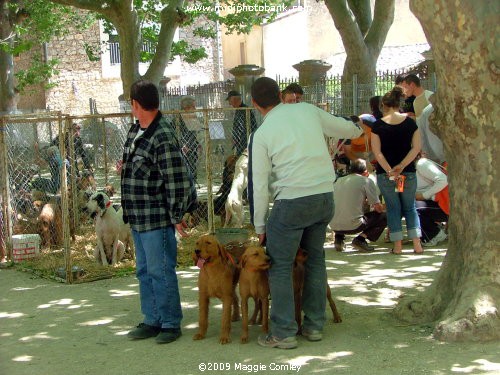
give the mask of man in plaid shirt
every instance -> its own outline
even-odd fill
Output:
[[[121,174],[121,189],[124,220],[131,225],[136,254],[136,272],[140,288],[141,311],[144,315],[144,321],[127,334],[130,339],[141,339],[156,337],[156,343],[168,343],[174,341],[181,335],[180,324],[182,317],[178,284],[175,268],[177,263],[177,245],[175,235],[175,230],[185,237],[182,218],[196,199],[196,191],[181,153],[175,130],[159,110],[159,94],[155,85],[146,81],[137,81],[132,85],[130,94],[132,111],[137,121],[129,130],[124,148],[123,163]]]

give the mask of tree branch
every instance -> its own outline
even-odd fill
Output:
[[[372,55],[377,59],[384,44],[389,30],[394,20],[395,6],[395,0],[376,0],[374,10],[374,16],[372,24],[365,38],[366,45]]]
[[[117,0],[113,1],[99,0],[49,0],[55,3],[65,5],[96,12],[105,16],[109,16],[114,13],[113,9],[117,9],[120,8],[121,4],[125,2],[132,3],[132,0]]]
[[[347,54],[348,55],[360,48],[365,48],[364,39],[357,24],[353,19],[351,14],[348,10],[346,0],[325,0],[325,3],[331,15],[335,25],[340,35]]]
[[[354,15],[357,24],[363,36],[367,36],[366,35],[372,23],[372,19],[371,8],[370,0],[348,0],[348,4],[350,9]]]
[[[144,76],[147,79],[153,82],[158,82],[162,76],[170,58],[170,54],[174,35],[177,28],[184,20],[185,14],[181,11],[184,0],[173,0],[160,13],[161,25],[156,51],[149,67]]]

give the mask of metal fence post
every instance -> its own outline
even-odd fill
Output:
[[[357,74],[354,74],[352,78],[352,92],[353,98],[352,100],[353,106],[351,114],[358,114],[359,112],[358,106],[359,107],[358,101],[359,103],[358,92],[358,79]]]
[[[67,174],[67,166],[65,160],[66,152],[65,137],[65,133],[71,130],[71,119],[68,117],[63,118],[62,115],[59,115],[59,146],[61,157],[63,161],[61,175],[61,202],[63,231],[62,229],[63,237],[63,248],[65,261],[66,283],[72,283],[73,279],[72,274],[72,261],[71,256],[69,215]]]
[[[6,248],[7,259],[12,260],[12,237],[11,204],[9,182],[8,159],[7,147],[5,139],[7,128],[5,118],[1,116],[0,121],[0,175],[2,179],[1,183],[2,203],[2,209],[1,213],[3,221],[2,230],[2,235],[5,235],[4,240],[4,244]]]
[[[207,207],[208,229],[209,233],[214,234],[215,232],[214,212],[213,195],[213,182],[212,173],[211,150],[211,141],[209,129],[209,109],[205,108],[203,110],[204,120],[205,150],[206,168],[207,190]]]

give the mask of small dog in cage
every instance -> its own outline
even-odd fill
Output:
[[[129,225],[123,222],[123,215],[121,207],[114,206],[107,195],[102,192],[97,192],[92,195],[89,200],[86,207],[92,218],[95,218],[95,225],[97,240],[97,246],[94,252],[95,259],[104,265],[115,265],[122,260],[126,250],[132,242],[131,233]]]
[[[44,204],[38,217],[38,229],[41,239],[41,245],[49,247],[61,245],[63,241],[63,227],[61,206],[58,204],[53,202]]]
[[[244,151],[236,162],[235,167],[234,176],[229,194],[225,204],[225,222],[224,226],[227,227],[231,223],[238,227],[242,227],[244,219],[243,198],[243,190],[247,187],[248,181],[247,177],[248,173],[248,155],[247,151]]]

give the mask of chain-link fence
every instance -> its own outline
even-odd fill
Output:
[[[132,119],[131,114],[117,114],[77,116],[64,116],[58,113],[27,117],[0,117],[0,144],[1,156],[0,181],[2,188],[1,240],[7,250],[9,259],[18,261],[30,259],[36,252],[30,248],[40,248],[40,255],[33,261],[43,263],[56,254],[62,255],[58,261],[51,260],[45,272],[70,282],[79,275],[79,266],[75,270],[74,261],[81,265],[81,258],[92,259],[96,241],[93,221],[86,215],[85,208],[91,194],[96,191],[106,191],[112,200],[118,202],[120,197],[120,168],[124,142]],[[245,147],[250,132],[257,122],[252,109],[219,108],[214,110],[178,111],[163,111],[176,129],[182,153],[196,182],[200,206],[187,219],[201,231],[212,231],[224,223],[224,206],[231,187],[238,147]],[[233,131],[235,126],[243,127],[238,132]],[[134,259],[130,255],[131,267]]]

